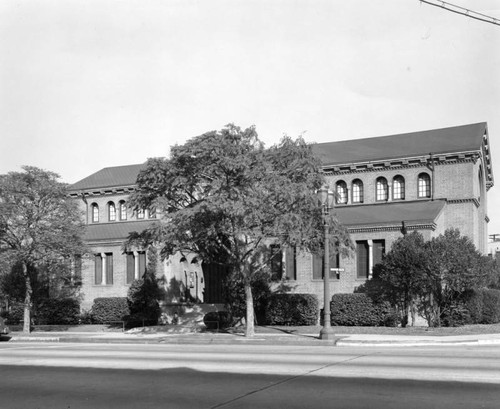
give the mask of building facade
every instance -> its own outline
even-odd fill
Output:
[[[315,151],[321,159],[329,187],[338,194],[333,211],[341,223],[348,229],[356,249],[347,257],[331,254],[330,266],[338,269],[331,272],[331,293],[350,293],[370,278],[373,266],[379,262],[395,240],[407,232],[417,230],[427,239],[437,236],[449,228],[457,228],[471,239],[478,250],[487,255],[488,249],[487,216],[487,191],[494,185],[488,132],[486,123],[474,124],[413,133],[327,143],[312,145]],[[94,254],[84,262],[82,269],[84,308],[90,308],[95,297],[125,296],[131,281],[142,274],[146,261],[142,249],[123,249],[123,243],[129,232],[142,230],[156,221],[155,209],[133,212],[127,205],[128,196],[133,190],[141,164],[104,169],[72,185],[71,196],[78,200],[87,220],[86,239]],[[206,269],[204,274],[201,261],[194,254],[186,258],[178,256],[160,263],[158,270],[165,283],[169,301],[182,299],[187,291],[192,300],[217,302],[217,295],[205,296],[211,293],[220,279]],[[320,257],[286,248],[272,266],[275,276],[284,281],[292,292],[317,294],[322,304],[323,282],[323,261]]]

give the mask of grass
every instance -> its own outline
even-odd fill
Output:
[[[443,327],[439,328],[419,327],[359,327],[333,326],[334,333],[339,334],[369,334],[390,335],[423,336],[421,335],[436,336],[469,335],[490,334],[500,334],[500,323],[487,325],[482,324],[472,325],[467,325],[459,327]],[[123,327],[112,325],[54,325],[46,326],[38,325],[33,329],[37,332],[106,332],[121,332]],[[287,334],[319,334],[322,326],[256,326],[254,331],[258,334],[278,334],[282,333]],[[149,330],[153,332],[185,332],[186,326],[180,326],[169,325],[167,326],[150,327]],[[239,333],[244,333],[244,327],[240,326],[229,330],[228,332]],[[22,331],[22,326],[11,326],[11,331]]]
[[[390,335],[423,336],[421,335],[436,336],[471,335],[488,334],[495,334],[500,333],[500,323],[487,325],[483,324],[471,325],[467,325],[459,327],[442,327],[438,328],[420,327],[361,327],[333,326],[333,329],[336,334],[369,334]],[[260,326],[255,328],[257,333],[275,333],[280,332],[302,334],[310,334],[319,333],[322,327],[318,326],[295,327],[275,326]]]

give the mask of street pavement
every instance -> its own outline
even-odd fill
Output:
[[[0,407],[11,409],[100,409],[168,408],[172,409],[307,408],[434,409],[498,408],[500,399],[500,349],[495,346],[474,347],[459,345],[403,348],[395,347],[351,347],[333,348],[327,345],[312,347],[305,345],[266,345],[232,344],[226,345],[138,344],[2,342],[0,346],[0,367],[4,376],[0,377]]]
[[[69,342],[76,343],[80,342],[89,343],[152,343],[175,344],[250,344],[263,345],[267,344],[321,346],[330,345],[339,347],[348,346],[392,346],[427,346],[474,345],[500,345],[500,334],[488,334],[433,336],[365,334],[348,334],[336,333],[333,341],[324,341],[319,339],[317,333],[288,333],[284,332],[264,333],[257,333],[254,337],[248,338],[240,333],[214,332],[190,332],[186,327],[186,331],[170,332],[155,331],[147,328],[140,328],[127,331],[119,332],[49,332],[37,331],[27,334],[20,332],[14,332],[2,338],[3,341],[16,342]]]

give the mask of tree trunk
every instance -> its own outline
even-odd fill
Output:
[[[31,303],[32,289],[31,282],[26,263],[22,263],[22,269],[25,281],[26,289],[24,307],[24,314],[23,333],[31,333]]]
[[[254,322],[254,313],[253,298],[251,285],[249,282],[245,284],[246,308],[246,326],[245,337],[252,337],[255,335]]]

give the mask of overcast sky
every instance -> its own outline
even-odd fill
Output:
[[[73,183],[104,167],[140,163],[151,157],[168,155],[169,146],[232,122],[243,127],[254,125],[267,146],[278,142],[282,134],[303,135],[309,142],[323,142],[386,135],[488,121],[495,171],[500,168],[500,26],[481,22],[413,0],[282,0],[243,1],[233,0],[102,0],[68,1],[1,0],[0,11],[0,173],[20,170],[21,165],[32,165],[59,173],[64,182]],[[500,0],[452,0],[456,4],[500,19]],[[496,174],[499,186],[489,190],[490,233],[500,233],[500,173]]]

